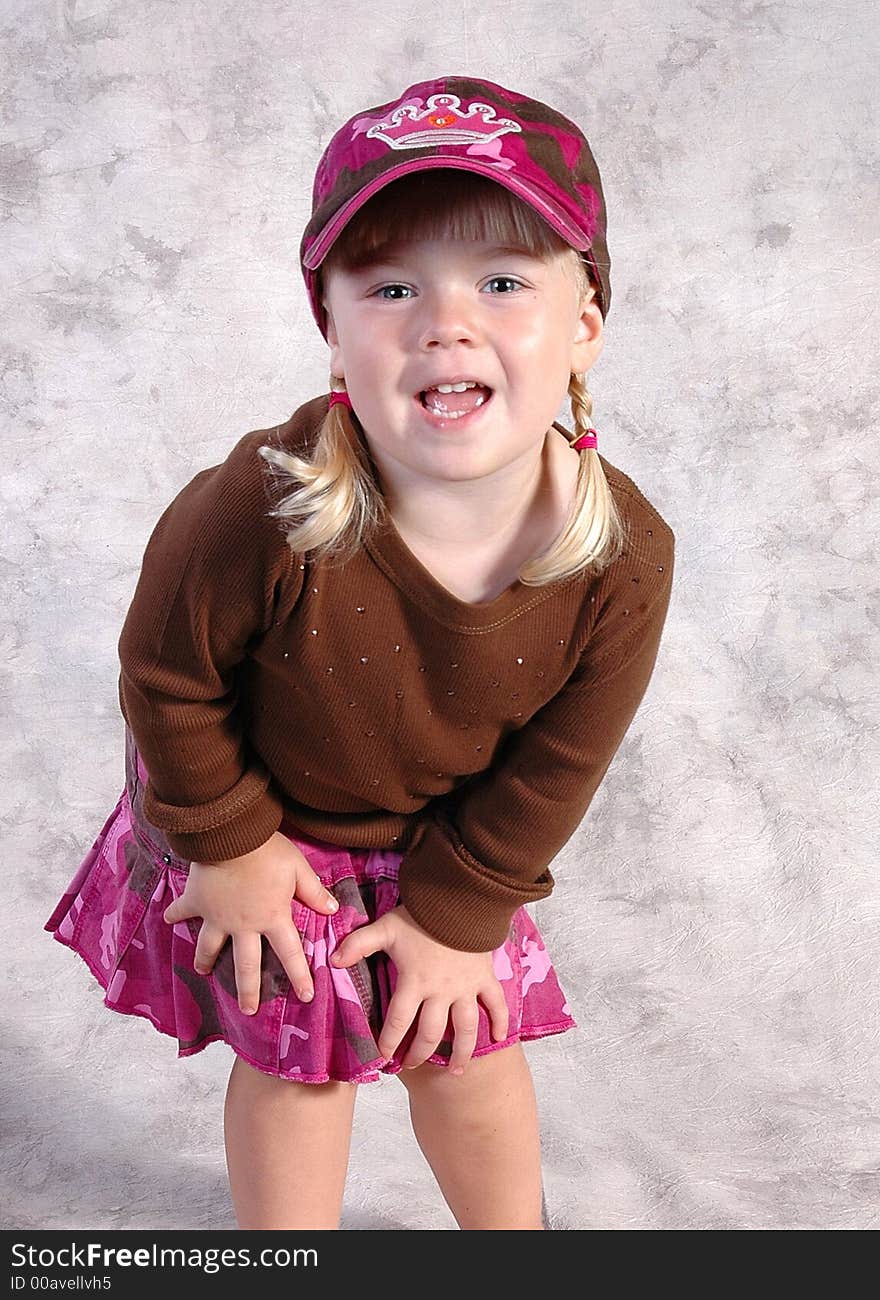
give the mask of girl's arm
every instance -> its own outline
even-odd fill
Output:
[[[235,674],[252,638],[257,638],[293,607],[303,585],[299,559],[288,547],[277,519],[265,517],[269,504],[257,448],[267,437],[260,429],[241,438],[223,463],[198,473],[163,512],[149,540],[136,588],[119,640],[119,703],[149,773],[144,800],[145,817],[163,831],[172,849],[187,860],[228,861],[259,848],[280,827],[283,805],[270,784],[270,774],[248,745],[239,708]]]
[[[239,1005],[250,1013],[258,1008],[262,935],[267,937],[300,997],[311,996],[312,979],[292,917],[291,898],[326,914],[337,906],[301,853],[279,830],[283,809],[265,767],[249,748],[239,708],[236,672],[251,642],[292,609],[302,585],[299,560],[288,547],[277,520],[265,516],[269,505],[257,448],[267,432],[259,430],[240,439],[224,463],[198,473],[163,512],[148,542],[138,583],[120,636],[119,704],[149,773],[143,803],[146,819],[163,831],[171,848],[191,864],[184,893],[165,912],[169,925],[191,917],[202,919],[196,950],[196,970],[209,973],[227,937],[232,941]]]
[[[597,600],[601,607],[578,663],[563,688],[520,729],[509,736],[489,769],[467,781],[426,824],[400,864],[401,901],[423,929],[443,944],[463,950],[489,950],[503,943],[513,914],[521,904],[548,896],[554,883],[548,864],[579,826],[640,705],[652,675],[669,606],[674,566],[674,534],[658,516],[654,524],[655,554],[638,572],[639,583],[633,583],[631,570],[624,569]]]

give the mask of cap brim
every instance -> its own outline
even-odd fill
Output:
[[[518,177],[499,172],[497,166],[472,159],[462,159],[460,155],[433,155],[425,158],[410,159],[384,171],[341,207],[326,224],[303,257],[303,266],[311,271],[317,269],[326,257],[341,232],[366,202],[388,184],[402,176],[420,171],[449,168],[469,171],[486,177],[505,187],[536,210],[566,243],[579,251],[588,251],[593,240],[546,191]]]

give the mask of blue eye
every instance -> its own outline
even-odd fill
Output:
[[[518,289],[523,287],[519,281],[509,276],[495,276],[488,282],[489,284],[503,282],[514,286]],[[505,293],[500,296],[507,296]]]
[[[392,298],[384,296],[392,290],[402,290],[411,295],[411,287],[398,283],[394,283],[382,286],[375,291],[375,296],[379,296],[385,301],[404,301],[408,299],[396,296]],[[514,292],[524,289],[522,283],[510,276],[500,275],[491,278],[488,284],[504,283],[514,287]],[[501,295],[493,294],[490,296],[510,296],[506,290]]]

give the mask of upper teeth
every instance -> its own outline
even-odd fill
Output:
[[[452,384],[440,384],[432,386],[437,390],[444,393],[455,392],[461,392],[467,389],[479,386],[476,381],[468,381]]]

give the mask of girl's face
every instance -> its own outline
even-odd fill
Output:
[[[544,260],[522,251],[495,248],[486,241],[419,240],[388,245],[377,262],[353,271],[331,267],[324,284],[331,372],[343,379],[386,487],[415,476],[421,481],[467,481],[498,473],[518,462],[533,464],[567,391],[571,372],[588,371],[603,348],[602,315],[595,301],[578,302],[572,251]],[[431,416],[419,396],[430,385],[471,379],[491,389],[491,397],[473,414],[462,420]]]

